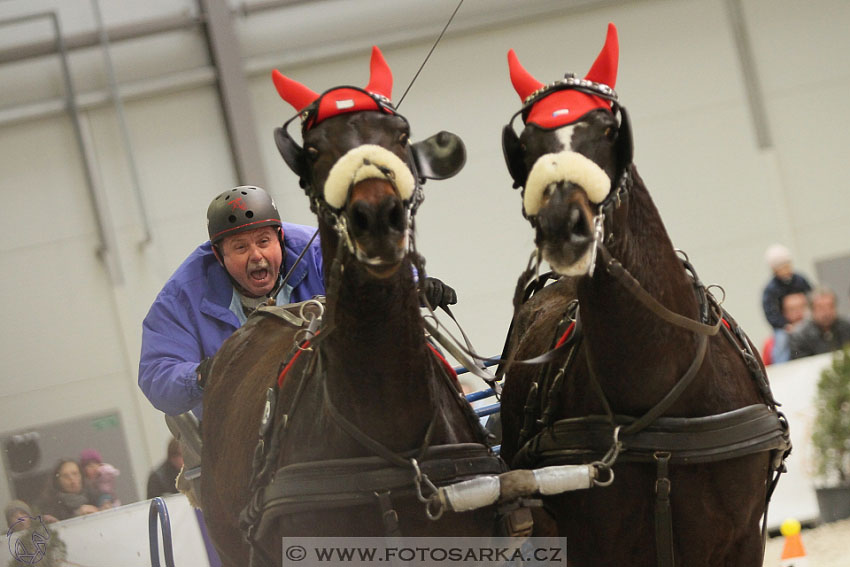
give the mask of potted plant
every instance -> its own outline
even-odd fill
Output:
[[[816,490],[822,521],[830,522],[850,516],[850,345],[846,345],[843,349],[835,352],[831,365],[822,371],[817,387],[815,402],[817,413],[814,424],[812,439],[817,473],[822,482],[822,486]]]

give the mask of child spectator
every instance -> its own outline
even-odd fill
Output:
[[[107,463],[103,463],[101,455],[96,449],[85,449],[80,454],[80,466],[83,472],[83,483],[88,500],[101,510],[114,507],[120,506],[120,502],[117,498],[115,491],[115,478],[121,473],[118,469]]]

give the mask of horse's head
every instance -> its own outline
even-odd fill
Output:
[[[447,178],[458,172],[465,162],[465,150],[458,136],[444,132],[417,144],[410,143],[410,129],[407,120],[396,112],[391,102],[392,75],[380,51],[373,47],[370,82],[366,88],[335,87],[320,95],[275,71],[273,78],[280,95],[297,109],[302,122],[303,145],[299,146],[289,135],[286,128],[289,122],[275,132],[276,143],[285,161],[298,176],[311,201],[311,206],[325,226],[322,236],[325,250],[335,250],[339,241],[373,277],[388,277],[396,271],[405,256],[412,217],[423,198],[421,184],[428,178]]]
[[[556,272],[567,275],[584,275],[590,267],[594,239],[601,237],[605,215],[610,217],[623,195],[623,181],[631,162],[632,146],[627,115],[619,105],[613,87],[616,81],[618,53],[616,28],[610,23],[606,43],[586,77],[582,80],[570,75],[549,85],[543,85],[522,68],[512,49],[508,55],[512,83],[523,101],[523,107],[517,114],[521,114],[526,127],[519,137],[515,133],[511,122],[503,130],[503,147],[508,168],[517,187],[523,187],[523,212],[535,228],[538,249]]]

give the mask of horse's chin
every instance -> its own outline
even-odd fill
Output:
[[[396,274],[401,264],[400,262],[393,264],[371,265],[364,265],[366,272],[376,279],[387,279]]]
[[[390,257],[382,256],[370,256],[361,249],[358,248],[356,252],[356,259],[361,264],[368,274],[378,279],[384,279],[392,277],[398,270],[401,265],[404,258],[404,250],[402,249],[396,251],[394,255]]]
[[[553,250],[548,247],[544,247],[543,252],[543,259],[549,263],[553,271],[562,276],[573,276],[573,277],[586,275],[589,271],[591,259],[591,248],[587,246],[581,256],[577,257],[573,251],[565,252],[563,249],[559,250]]]

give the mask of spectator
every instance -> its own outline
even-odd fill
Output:
[[[792,293],[782,297],[782,313],[786,320],[789,322],[785,329],[777,330],[774,334],[774,338],[770,355],[770,362],[765,362],[776,364],[786,362],[790,359],[789,334],[800,327],[809,318],[809,299],[805,293]]]
[[[32,512],[29,506],[24,502],[20,500],[14,500],[5,507],[4,512],[7,525],[7,529],[13,529],[13,531],[21,531],[30,528],[30,521],[32,517]]]
[[[800,327],[790,334],[790,353],[792,358],[796,359],[837,350],[850,341],[850,321],[838,316],[836,306],[836,296],[833,291],[822,286],[812,293],[810,305],[811,311],[811,319],[803,323]]]
[[[61,459],[55,468],[43,499],[42,510],[61,521],[73,517],[93,513],[98,511],[97,507],[91,504],[83,488],[82,475],[80,467],[76,461],[68,459]]]
[[[786,248],[778,243],[769,247],[765,254],[765,259],[774,274],[763,290],[762,304],[766,319],[774,330],[781,330],[788,332],[786,328],[789,322],[782,313],[782,298],[791,293],[805,293],[811,291],[811,286],[804,276],[793,272],[791,252]]]
[[[4,508],[4,514],[7,524],[7,529],[13,528],[15,532],[29,529],[32,525],[31,520],[38,517],[33,515],[33,511],[27,503],[21,500],[13,500]],[[50,523],[57,522],[56,518],[48,514],[44,514],[40,516],[43,523]]]
[[[119,470],[109,464],[103,462],[101,455],[96,449],[86,449],[81,451],[79,461],[83,479],[83,485],[88,501],[102,510],[121,505],[115,493],[114,480],[119,474]]]
[[[167,494],[177,493],[176,482],[177,476],[183,466],[183,458],[181,448],[179,443],[176,439],[172,438],[167,447],[167,458],[158,468],[151,472],[148,479],[147,486],[147,498],[150,499]]]
[[[102,462],[102,457],[98,450],[89,448],[81,451],[79,458],[79,465],[82,472],[83,481],[83,485],[86,495],[90,502],[96,503],[98,498],[98,493],[94,483],[97,475],[97,471]]]

